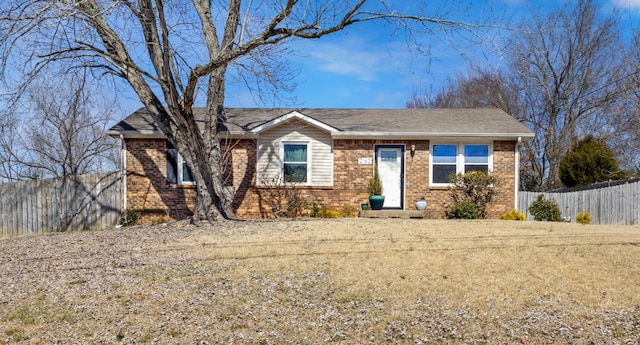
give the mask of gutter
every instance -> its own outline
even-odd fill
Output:
[[[124,135],[120,133],[121,147],[121,167],[122,189],[123,189],[122,194],[122,215],[125,215],[127,211],[127,149],[126,142],[124,139]]]
[[[383,137],[389,139],[420,139],[440,137],[455,137],[478,138],[511,139],[517,137],[520,141],[522,137],[530,138],[534,136],[533,133],[465,133],[461,132],[457,133],[425,132],[373,132],[351,131],[345,131],[343,132],[332,132],[331,135],[334,138],[349,139],[367,139]]]
[[[520,159],[519,148],[522,141],[522,137],[518,137],[517,144],[516,142],[515,149],[515,175],[514,181],[515,179],[514,198],[514,209],[520,211],[518,208],[519,206],[519,194],[520,174],[519,167],[520,163]],[[527,212],[522,212],[525,213]]]
[[[119,131],[111,130],[106,132],[109,136],[116,138],[117,137],[123,138],[138,139],[166,139],[166,135],[159,131],[153,131],[145,130],[141,131],[135,130],[129,130]],[[249,133],[242,131],[232,131],[228,132],[221,132],[221,134],[227,137],[241,139],[254,139],[258,137],[258,134]]]

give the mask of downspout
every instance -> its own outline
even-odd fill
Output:
[[[515,179],[514,198],[514,209],[519,211],[518,206],[519,208],[519,191],[520,177],[520,173],[519,169],[520,161],[519,147],[523,138],[519,137],[515,146],[515,176],[514,181]]]
[[[125,215],[127,211],[127,149],[126,142],[124,139],[123,134],[120,134],[120,139],[122,144],[121,153],[121,167],[122,189],[123,189],[122,196],[122,215]]]

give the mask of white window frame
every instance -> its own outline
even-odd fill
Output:
[[[176,156],[176,163],[173,167],[176,175],[176,183],[170,182],[170,184],[185,185],[194,185],[197,183],[194,181],[184,181],[184,177],[183,170],[186,163],[182,155],[178,152],[176,148],[169,148],[169,147],[165,150],[175,150]]]
[[[465,161],[464,150],[466,145],[486,145],[488,148],[488,172],[493,172],[493,143],[481,142],[450,142],[444,141],[442,142],[434,142],[430,143],[429,160],[429,185],[435,187],[446,187],[452,185],[449,183],[434,183],[433,179],[434,175],[434,170],[433,168],[434,164],[433,147],[439,145],[456,145],[456,173],[464,173],[465,169]],[[483,164],[472,164],[475,165],[485,165]]]
[[[311,141],[280,141],[280,168],[281,178],[280,176],[281,183],[285,184],[286,183],[298,185],[311,185],[312,183],[311,179],[312,175],[312,157]],[[284,157],[284,149],[285,145],[305,145],[307,152],[307,158],[306,163],[307,167],[306,182],[286,182],[285,177],[284,164],[285,166]],[[300,161],[296,163],[301,163]]]
[[[177,165],[176,169],[178,170],[177,173],[177,178],[178,184],[183,185],[195,185],[196,181],[195,180],[191,181],[185,181],[183,175],[184,167],[188,168],[187,164],[184,160],[183,156],[179,153],[178,154]],[[193,178],[193,176],[190,177]]]

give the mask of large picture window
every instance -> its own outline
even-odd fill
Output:
[[[479,171],[488,172],[492,170],[491,164],[492,152],[491,144],[432,144],[431,149],[431,159],[430,164],[431,174],[430,185],[440,185],[445,186],[449,184],[449,178],[450,174],[465,173],[472,171]]]
[[[283,161],[282,174],[284,182],[301,183],[309,183],[309,160],[308,143],[282,143]]]
[[[194,184],[195,182],[192,176],[189,168],[183,158],[179,153],[177,149],[167,140],[166,159],[166,178],[169,183],[178,184]]]

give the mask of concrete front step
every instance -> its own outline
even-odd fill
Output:
[[[425,211],[411,210],[363,210],[359,212],[359,217],[364,218],[417,218],[421,219],[426,218],[427,215]]]

